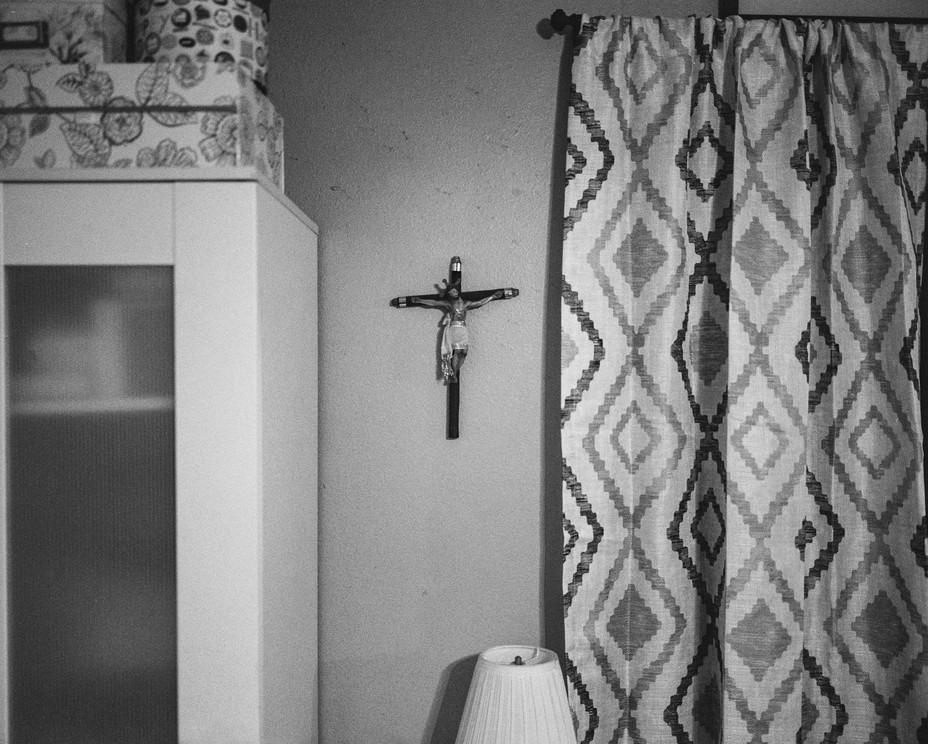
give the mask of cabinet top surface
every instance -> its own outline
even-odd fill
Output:
[[[283,192],[253,168],[239,167],[234,169],[225,169],[218,179],[216,169],[172,168],[95,169],[65,170],[18,169],[14,172],[0,170],[0,184],[35,183],[63,183],[86,184],[104,183],[185,182],[215,183],[224,182],[254,182],[285,207],[318,235],[319,229],[315,222]]]

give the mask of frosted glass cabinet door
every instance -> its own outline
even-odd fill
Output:
[[[177,660],[173,366],[173,271],[171,267],[17,266],[5,268],[8,383],[8,475],[7,516],[9,737],[11,744],[148,744],[177,742]]]

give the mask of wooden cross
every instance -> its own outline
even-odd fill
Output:
[[[460,368],[468,351],[468,336],[465,322],[467,312],[493,301],[518,297],[519,289],[507,288],[462,292],[461,287],[461,259],[457,255],[451,259],[449,279],[443,281],[444,286],[438,294],[396,297],[390,301],[391,306],[399,308],[412,307],[438,308],[444,312],[442,323],[444,327],[441,354],[442,371],[448,390],[448,406],[447,439],[459,438],[459,398]]]

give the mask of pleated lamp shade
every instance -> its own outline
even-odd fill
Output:
[[[479,655],[455,744],[576,744],[576,737],[567,701],[565,687],[556,654],[549,650],[531,646],[500,646],[489,649]],[[517,656],[521,658],[522,665],[513,663]]]

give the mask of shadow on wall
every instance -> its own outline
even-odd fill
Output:
[[[564,37],[557,86],[557,103],[553,134],[551,192],[549,206],[549,235],[547,257],[544,329],[542,424],[543,468],[543,509],[542,602],[544,646],[558,654],[563,668],[565,657],[563,570],[564,564],[563,485],[561,441],[561,416],[562,396],[560,388],[561,362],[561,306],[566,172],[567,128],[573,46],[569,37]],[[551,25],[546,19],[539,27],[539,34],[546,39],[543,24]]]
[[[422,744],[454,744],[456,739],[468,692],[478,657],[474,655],[455,662],[444,671],[438,695],[434,704],[432,718],[435,722],[430,737],[427,733]]]
[[[541,475],[543,490],[541,526],[543,553],[540,557],[542,595],[543,645],[558,654],[563,664],[565,648],[563,621],[563,550],[562,461],[560,438],[561,393],[560,388],[560,323],[562,279],[561,263],[562,259],[567,115],[573,46],[565,39],[559,68],[556,115],[553,125],[552,168],[547,256],[544,330],[542,411],[542,440],[544,471]],[[456,661],[443,672],[430,717],[433,722],[423,739],[423,744],[454,744],[477,660],[476,655]],[[539,35],[546,39],[551,38],[550,24],[546,18],[537,25]],[[522,641],[518,639],[497,639],[492,645]]]

